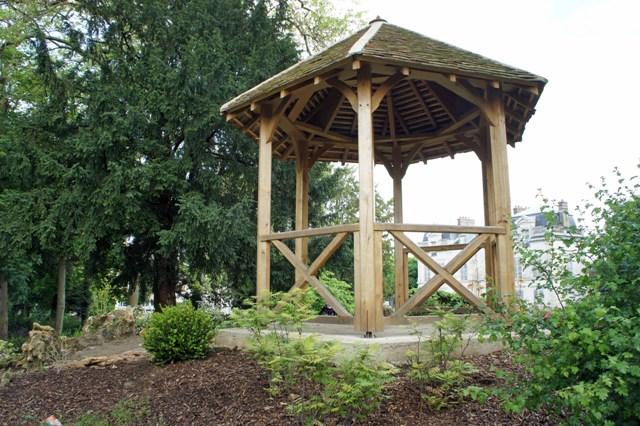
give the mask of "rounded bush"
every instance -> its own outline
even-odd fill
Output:
[[[190,302],[186,302],[173,307],[165,307],[162,312],[157,312],[152,315],[148,326],[142,334],[143,346],[152,356],[152,362],[162,365],[169,363],[206,357],[209,351],[209,344],[215,333],[215,326],[211,317],[204,312],[194,309]]]

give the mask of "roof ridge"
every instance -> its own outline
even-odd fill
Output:
[[[348,56],[352,56],[354,55],[361,54],[367,43],[374,37],[381,27],[386,21],[375,21],[369,28],[365,34],[352,46],[348,53]]]

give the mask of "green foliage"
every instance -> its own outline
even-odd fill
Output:
[[[125,426],[147,419],[151,413],[151,401],[147,398],[140,398],[136,399],[122,399],[110,412],[102,414],[98,413],[86,413],[81,416],[72,423],[73,426]]]
[[[89,315],[92,316],[109,313],[115,309],[116,299],[113,294],[113,288],[109,283],[105,283],[101,286],[97,285],[91,287],[91,302],[89,311]]]
[[[418,260],[414,257],[409,257],[408,262],[408,276],[409,280],[408,285],[409,289],[413,289],[417,288],[418,270]]]
[[[353,355],[344,355],[339,359],[332,377],[323,390],[322,394],[314,398],[316,403],[321,402],[321,412],[328,416],[335,416],[349,424],[355,424],[362,421],[367,415],[379,407],[384,398],[384,390],[387,385],[394,380],[393,375],[398,371],[392,366],[375,359],[375,348],[371,345],[364,345],[357,348]]]
[[[247,328],[252,332],[253,338],[250,347],[259,364],[269,373],[270,381],[270,392],[275,395],[290,389],[291,385],[306,374],[321,374],[327,363],[327,359],[336,351],[335,345],[331,344],[318,345],[314,336],[302,337],[303,321],[313,318],[308,301],[310,291],[298,291],[291,293],[268,293],[262,297],[245,301],[249,309],[235,309],[231,317],[239,326]]]
[[[14,366],[20,356],[19,350],[11,343],[7,341],[0,340],[0,369],[2,369]]]
[[[640,225],[640,186],[634,176],[629,184],[618,174],[618,189],[610,191],[604,179],[596,194],[599,204],[587,205],[583,215],[592,217],[595,225],[593,229],[584,228],[584,237],[570,235],[560,241],[554,241],[546,253],[547,258],[561,259],[558,265],[567,265],[572,260],[578,260],[585,266],[582,274],[572,277],[544,260],[532,263],[547,280],[537,284],[558,294],[563,304],[557,309],[542,309],[523,303],[502,320],[494,319],[486,332],[493,339],[500,337],[516,355],[515,360],[525,367],[524,375],[509,376],[507,385],[496,393],[503,397],[506,409],[517,412],[525,408],[552,407],[564,415],[567,424],[616,425],[637,424],[640,420],[640,311],[640,285],[640,241],[637,236]],[[547,234],[548,239],[555,239],[551,220]],[[540,253],[527,253],[526,247],[521,249],[522,254],[540,257]],[[560,253],[556,247],[563,247]]]
[[[185,302],[173,307],[165,307],[162,312],[154,313],[146,330],[142,337],[144,347],[152,356],[152,362],[161,365],[174,362],[206,357],[209,352],[211,340],[215,334],[214,324],[210,316],[201,311],[194,309],[190,302]]]
[[[415,322],[411,334],[417,336],[417,350],[406,353],[411,363],[408,375],[418,383],[422,399],[435,409],[446,408],[463,397],[465,390],[462,386],[467,376],[477,371],[474,366],[458,359],[452,359],[456,355],[462,357],[477,329],[477,324],[467,315],[458,317],[449,312],[439,312],[440,320],[434,324],[434,330],[432,337],[426,338]],[[467,333],[466,338],[462,335]]]
[[[382,399],[384,386],[391,381],[395,370],[375,360],[369,347],[359,348],[353,356],[340,353],[340,346],[334,342],[320,342],[312,335],[304,336],[302,322],[312,317],[309,302],[314,296],[308,291],[302,292],[266,294],[263,298],[246,301],[250,308],[243,310],[235,309],[232,316],[238,325],[248,328],[254,334],[250,349],[261,366],[269,374],[271,394],[292,393],[293,389],[300,392],[286,409],[298,416],[300,423],[315,424],[321,418],[338,418],[346,422],[360,419],[379,406]],[[299,381],[307,382],[300,387],[295,386]],[[339,353],[339,362],[335,365],[334,360]]]
[[[336,278],[334,273],[325,270],[320,275],[319,280],[343,306],[348,311],[353,315],[355,312],[355,306],[353,289],[350,284]],[[311,287],[307,301],[310,306],[310,312],[317,314],[325,307],[326,303],[322,297]]]

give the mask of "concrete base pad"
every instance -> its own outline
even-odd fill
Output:
[[[361,332],[354,331],[353,326],[344,324],[332,324],[313,322],[305,322],[303,335],[313,335],[320,341],[339,341],[344,353],[352,353],[356,347],[363,345],[377,345],[376,356],[380,359],[396,365],[407,363],[407,352],[417,350],[418,335],[412,334],[416,329],[421,332],[423,341],[434,334],[434,327],[433,322],[423,321],[414,326],[400,325],[386,325],[384,332],[379,332],[372,338],[365,338]],[[246,329],[236,328],[220,329],[215,340],[215,345],[220,347],[235,348],[246,348],[248,339],[252,339],[252,334]],[[465,355],[476,354],[485,354],[502,350],[502,345],[498,342],[487,342],[479,343],[476,335],[463,335],[463,345],[469,343],[464,353]]]

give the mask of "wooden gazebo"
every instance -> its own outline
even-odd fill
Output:
[[[453,276],[479,249],[485,249],[487,281],[499,297],[507,298],[514,293],[514,266],[510,234],[511,211],[506,144],[514,146],[519,140],[547,81],[543,78],[376,19],[368,26],[320,53],[285,70],[223,105],[221,111],[227,119],[259,143],[258,243],[257,258],[257,295],[270,289],[270,251],[273,244],[296,268],[295,288],[302,288],[310,283],[345,322],[353,322],[355,329],[368,335],[383,330],[385,322],[396,321],[418,306],[445,283],[478,308],[487,310],[482,302]],[[485,226],[410,225],[402,223],[402,179],[410,164],[474,151],[481,161],[484,198]],[[351,162],[359,165],[360,205],[359,223],[308,230],[308,172],[316,161]],[[353,318],[314,275],[350,234],[354,235],[356,312]],[[296,160],[296,231],[275,233],[270,226],[272,157]],[[477,235],[465,246],[442,246],[435,250],[461,250],[446,266],[442,267],[406,236],[405,232],[451,232]],[[394,180],[394,224],[375,223],[374,164],[383,164]],[[383,313],[382,259],[382,235],[386,231],[395,239],[396,311],[386,319]],[[406,276],[406,252],[412,254],[434,272],[433,278],[409,299]],[[309,264],[307,245],[309,236],[336,235],[319,257]],[[295,254],[282,242],[295,238]]]

